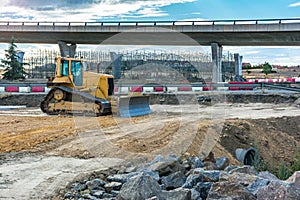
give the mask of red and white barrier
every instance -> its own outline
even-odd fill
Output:
[[[152,87],[143,87],[143,91],[147,93],[154,92],[154,88]]]
[[[113,91],[117,94],[127,94],[130,92],[140,92],[151,93],[156,92],[154,93],[165,92],[173,93],[182,92],[194,92],[211,91],[216,90],[220,91],[233,90],[253,90],[251,84],[258,83],[300,83],[300,77],[293,77],[291,78],[267,79],[250,79],[246,82],[227,82],[232,85],[229,87],[217,87],[211,86],[212,82],[208,83],[204,87],[192,86],[147,86],[148,85],[142,86],[130,86],[132,87],[125,86],[115,87]],[[19,84],[9,85],[1,84],[0,89],[0,93],[6,93],[4,92],[11,93],[47,93],[52,89],[41,85]],[[221,84],[228,84],[222,82]],[[237,84],[237,86],[234,85]]]
[[[31,88],[31,92],[35,93],[36,92],[44,92],[45,91],[45,87],[41,86],[32,86]]]

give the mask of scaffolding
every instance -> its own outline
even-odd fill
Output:
[[[157,80],[164,81],[175,80],[181,82],[185,81],[194,82],[200,82],[204,80],[211,80],[212,68],[213,63],[212,62],[210,53],[197,52],[191,51],[179,51],[175,52],[151,50],[140,50],[128,51],[119,51],[115,54],[122,56],[121,62],[118,65],[121,74],[120,78],[128,80],[135,80],[139,79],[144,80],[159,81]],[[30,78],[45,78],[54,76],[56,63],[55,58],[60,55],[59,51],[53,50],[46,50],[38,49],[32,51],[29,55],[25,53],[24,62],[29,64],[25,69],[28,73]],[[92,50],[88,51],[80,51],[76,52],[76,57],[82,58],[87,64],[89,70],[98,73],[102,73],[113,74],[112,69],[113,60],[110,51],[101,51]],[[234,59],[228,55],[232,54],[223,55],[223,60],[230,62]]]

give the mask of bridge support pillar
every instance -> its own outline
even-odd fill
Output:
[[[235,55],[234,53],[234,58],[235,74],[236,76],[240,76],[241,78],[242,74],[242,58],[244,57],[240,56],[237,52]]]
[[[217,43],[211,43],[212,59],[213,63],[212,76],[212,82],[222,82],[222,46]]]
[[[74,58],[75,56],[76,48],[76,44],[74,44],[68,45],[66,42],[62,41],[58,41],[58,43],[60,51],[62,57],[69,57]]]
[[[122,59],[123,55],[121,54],[117,54],[114,52],[110,52],[110,54],[112,62],[112,73],[115,79],[120,79],[121,77],[121,71]]]

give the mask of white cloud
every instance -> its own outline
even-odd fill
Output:
[[[289,7],[299,7],[300,6],[300,2],[295,2],[297,3],[289,4]]]
[[[64,0],[66,1],[58,0],[32,0],[28,1],[20,0],[2,0],[0,8],[0,15],[3,20],[14,20],[18,21],[22,20],[45,21],[92,21],[101,20],[106,18],[119,17],[155,17],[168,16],[168,14],[162,10],[162,7],[174,4],[192,2],[196,0],[136,0],[138,1],[132,0]]]
[[[268,46],[262,47],[248,46],[242,47],[228,46],[224,46],[223,49],[223,53],[229,52],[232,53],[239,53],[242,57],[243,55],[243,62],[249,62],[253,65],[262,64],[260,63],[268,62],[272,64],[285,65],[292,66],[296,65],[300,65],[300,47],[292,46],[294,47],[284,46]]]

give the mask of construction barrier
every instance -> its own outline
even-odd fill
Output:
[[[143,92],[143,87],[141,86],[135,87],[137,86],[132,86],[134,87],[131,87],[130,91],[133,92]]]
[[[180,92],[185,91],[191,91],[191,87],[178,87],[178,91],[182,91]]]
[[[5,88],[5,92],[19,92],[19,90],[18,86],[6,86]]]
[[[249,86],[251,87],[237,86],[233,86],[229,87],[229,90],[253,90],[253,87]],[[227,82],[232,85],[236,84],[241,85],[245,85],[245,86],[253,84],[252,82]]]
[[[127,94],[129,91],[128,87],[119,87],[119,91],[117,91],[121,94]]]
[[[203,91],[203,87],[192,87],[192,91],[195,92],[199,92]]]
[[[158,92],[167,92],[171,93],[182,92],[193,92],[212,91],[216,90],[220,91],[233,90],[253,90],[252,84],[264,83],[269,84],[283,83],[292,84],[300,83],[300,77],[294,77],[290,78],[268,79],[250,79],[246,82],[226,82],[216,83],[208,82],[205,84],[190,84],[192,85],[187,84],[174,86],[160,86],[162,85],[157,86],[153,85],[153,86],[149,85],[141,86],[116,86],[113,91],[117,94],[128,94],[128,92],[143,92],[147,93]],[[9,93],[13,92],[18,93],[48,93],[51,89],[45,86],[47,84],[40,84],[32,83],[34,84],[26,83],[19,83],[15,84],[0,84],[0,93],[5,93],[5,92]]]
[[[25,87],[19,87],[18,92],[23,93],[30,93],[31,91],[31,87],[27,86]]]
[[[156,86],[155,88],[154,86],[154,91],[157,92],[164,92],[164,90],[165,92],[164,87],[160,86]]]
[[[154,88],[152,87],[143,87],[143,91],[145,92],[149,92],[149,93],[154,91]]]
[[[42,86],[32,86],[31,88],[31,92],[35,93],[36,92],[44,92],[45,90],[43,89],[46,89]]]
[[[178,87],[167,87],[167,92],[178,92]]]

